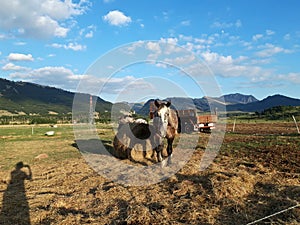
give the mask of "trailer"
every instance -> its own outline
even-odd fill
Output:
[[[213,129],[215,129],[215,124],[217,121],[217,115],[213,115],[209,114],[205,115],[197,115],[197,114],[196,110],[192,109],[187,109],[189,110],[177,110],[179,120],[180,128],[179,132],[186,133],[191,133],[194,131],[205,132],[209,132]]]
[[[197,125],[196,129],[197,129],[201,132],[211,132],[212,129],[215,129],[215,124],[217,121],[217,115],[213,115],[209,114],[210,115],[198,115],[197,118]]]

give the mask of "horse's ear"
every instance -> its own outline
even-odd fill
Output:
[[[155,99],[154,103],[157,108],[159,108],[159,104],[160,105],[158,101],[156,100]]]
[[[170,107],[171,103],[169,100],[166,104],[167,107]]]

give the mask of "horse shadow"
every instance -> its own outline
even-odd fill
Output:
[[[19,162],[15,165],[15,169],[11,173],[11,178],[3,195],[2,207],[0,213],[0,224],[3,225],[13,224],[24,225],[31,225],[30,221],[29,206],[26,195],[25,184],[25,180],[32,180],[32,173],[29,165],[25,165],[23,162]],[[24,170],[28,170],[25,172]]]
[[[113,141],[108,140],[94,139],[88,139],[84,140],[76,140],[73,144],[72,142],[71,146],[79,150],[83,154],[87,153],[114,157],[120,160],[128,159],[126,154],[124,152],[124,155],[120,155],[116,150],[113,145]],[[134,163],[141,164],[142,166],[146,166],[149,165],[145,162],[136,160],[132,158],[129,160]],[[154,152],[153,152],[150,159],[146,157],[146,153],[144,154],[144,158],[151,161],[152,163],[156,162],[154,158]],[[144,146],[145,144],[143,146],[143,151],[146,151],[146,146]]]
[[[105,155],[114,155],[114,149],[111,141],[96,139],[82,139],[80,140],[76,140],[73,144],[72,142],[71,146],[77,149],[82,153],[87,153]]]

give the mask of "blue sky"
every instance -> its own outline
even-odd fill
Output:
[[[256,1],[214,1],[204,0],[176,1],[166,0],[162,1],[88,0],[75,1],[67,0],[26,0],[0,0],[0,62],[1,78],[19,81],[27,81],[76,91],[80,80],[90,78],[89,70],[103,55],[129,43],[146,41],[150,40],[179,46],[189,51],[202,61],[211,71],[222,94],[236,93],[251,94],[260,99],[275,94],[281,94],[300,99],[300,16],[299,12],[300,2],[295,0],[287,1]],[[151,97],[165,97],[178,96],[201,97],[207,94],[202,87],[195,85],[190,77],[179,72],[178,68],[162,66],[158,63],[154,64],[143,63],[124,68],[105,81],[106,88],[101,89],[100,96],[109,101],[131,100],[144,100]],[[102,82],[100,73],[92,75],[98,82]],[[202,76],[203,85],[209,85]],[[160,87],[165,83],[167,88]],[[127,93],[131,89],[131,96]]]

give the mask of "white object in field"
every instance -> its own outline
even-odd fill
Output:
[[[52,136],[56,133],[53,131],[49,131],[44,134],[47,136]]]

